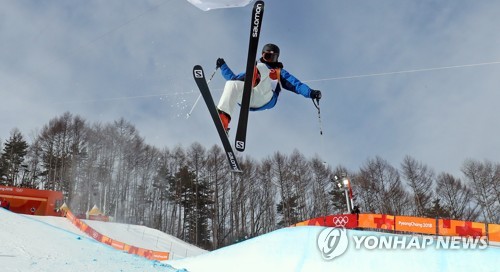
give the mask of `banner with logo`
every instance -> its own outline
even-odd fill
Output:
[[[403,231],[415,233],[429,234],[433,235],[436,234],[436,218],[425,218],[406,216],[395,216],[395,231]]]
[[[356,228],[358,227],[357,216],[356,214],[346,214],[344,215],[334,215],[326,216],[325,219],[325,225],[329,227],[340,227],[352,229],[352,228]]]
[[[115,240],[100,233],[72,214],[71,210],[67,210],[66,214],[66,218],[82,231],[94,239],[100,242],[111,246],[116,249],[125,251],[129,253],[138,255],[146,258],[152,260],[156,260],[161,261],[168,260],[169,256],[169,252],[164,252],[151,250],[137,247]]]
[[[478,222],[444,219],[426,218],[406,216],[398,216],[382,214],[345,214],[343,215],[332,215],[305,220],[292,226],[308,226],[341,227],[349,229],[354,228],[361,228],[379,230],[402,231],[412,233],[416,233],[432,235],[464,237],[471,237],[475,238],[487,236],[487,239],[492,242],[500,242],[500,224],[489,224]]]
[[[478,237],[486,235],[486,224],[477,222],[455,220],[447,219],[438,219],[438,235],[453,236],[465,236]]]
[[[341,215],[331,215],[323,217],[319,217],[307,220],[294,224],[294,226],[323,226],[327,227],[350,228],[355,228],[358,226],[357,219],[357,214],[343,214]]]

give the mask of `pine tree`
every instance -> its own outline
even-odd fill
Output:
[[[181,205],[184,211],[184,230],[183,240],[204,248],[211,248],[210,239],[209,220],[211,213],[210,209],[212,202],[212,193],[207,183],[202,180],[196,179],[196,175],[185,166],[182,166],[175,176],[176,183],[181,186],[175,189],[181,189]]]
[[[23,165],[24,159],[27,153],[28,148],[28,144],[23,138],[22,134],[18,129],[14,129],[11,133],[10,138],[6,142],[2,151],[0,159],[0,177],[2,177],[4,184],[8,185],[15,186],[21,183],[24,176],[28,170],[26,165]]]
[[[282,219],[278,224],[279,227],[287,227],[293,224],[297,223],[302,220],[301,219],[299,215],[299,211],[301,208],[299,204],[298,203],[299,196],[295,194],[287,198],[282,199],[278,205],[277,203],[277,212],[282,215]]]
[[[425,217],[436,218],[450,218],[450,211],[448,210],[440,204],[440,200],[437,198],[433,200],[431,206],[427,209],[425,211]]]
[[[339,213],[341,214],[347,212],[346,202],[345,191],[338,188],[339,187],[333,187],[335,188],[328,192],[330,196],[330,200],[334,209],[335,209],[333,213]]]

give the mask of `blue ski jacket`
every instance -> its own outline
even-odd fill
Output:
[[[282,68],[274,68],[266,63],[264,64],[270,69],[280,69],[279,76],[280,74],[279,83],[273,91],[273,97],[268,103],[261,107],[257,108],[250,108],[251,111],[257,111],[269,109],[273,108],[276,104],[282,87],[285,89],[308,98],[310,98],[311,90],[309,86],[302,82],[287,71]],[[245,72],[237,74],[234,74],[233,72],[225,62],[221,67],[221,73],[223,77],[227,80],[235,80],[244,81],[245,77]]]

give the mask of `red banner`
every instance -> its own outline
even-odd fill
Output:
[[[62,192],[46,190],[39,190],[35,189],[5,186],[0,185],[0,202],[2,202],[4,207],[8,203],[9,208],[12,212],[24,214],[37,215],[61,216],[57,208],[62,204],[63,196]]]
[[[81,220],[75,217],[69,209],[66,213],[66,218],[82,231],[94,239],[100,242],[111,246],[116,249],[126,251],[132,254],[135,254],[146,258],[152,260],[164,261],[169,259],[169,252],[165,252],[150,250],[133,246],[119,241],[114,240],[111,238],[103,235],[86,224]]]
[[[350,228],[354,228],[358,227],[358,223],[357,216],[356,214],[346,214],[344,215],[334,215],[326,216],[325,219],[325,225],[329,227],[337,227]]]
[[[331,227],[356,228],[358,225],[357,218],[357,214],[344,214],[342,215],[332,215],[310,219],[296,224],[293,226],[320,226]]]

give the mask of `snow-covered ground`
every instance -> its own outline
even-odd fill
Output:
[[[500,248],[491,248],[473,250],[455,249],[438,249],[434,246],[428,246],[424,249],[402,250],[369,249],[363,248],[355,250],[355,245],[352,241],[352,236],[369,236],[380,237],[383,233],[348,230],[349,244],[345,253],[331,260],[324,260],[317,246],[318,236],[324,227],[307,226],[281,229],[240,243],[205,254],[180,260],[166,262],[176,268],[184,268],[191,272],[208,271],[302,271],[431,271],[500,271],[500,266],[498,260],[500,256]]]
[[[157,251],[170,252],[170,259],[175,259],[198,255],[208,252],[207,251],[185,242],[173,236],[157,230],[143,226],[115,223],[108,222],[110,223],[88,220],[83,220],[84,222],[97,231],[110,237],[130,245]]]
[[[143,226],[108,222],[104,222],[89,220],[82,220],[88,225],[98,232],[118,241],[134,246],[157,251],[170,252],[170,259],[177,259],[206,253],[207,251],[187,243],[173,236],[157,230]],[[42,216],[31,216],[35,219],[81,235],[85,235],[68,220],[62,217]]]
[[[120,251],[116,250],[109,246],[98,242],[87,236],[74,227],[65,218],[47,218],[50,222],[39,221],[40,217],[15,214],[0,208],[0,271],[10,272],[41,271],[166,271],[166,265]]]
[[[498,271],[498,259],[500,255],[500,248],[492,247],[480,250],[448,249],[436,249],[430,246],[425,249],[404,250],[354,249],[354,243],[349,243],[347,250],[344,254],[331,260],[324,260],[318,248],[317,242],[319,234],[325,228],[319,227],[299,227],[282,229],[230,246],[211,252],[206,253],[177,239],[171,240],[168,235],[140,226],[90,221],[85,221],[92,227],[101,232],[124,242],[156,250],[166,250],[170,248],[181,251],[193,251],[192,255],[201,254],[196,256],[162,262],[150,261],[140,257],[116,250],[106,245],[97,242],[82,233],[65,219],[53,217],[36,217],[16,214],[0,209],[0,271],[185,271],[195,272],[200,271],[376,271],[392,271],[396,270],[413,271]],[[349,238],[358,235],[370,235],[379,236],[383,234],[351,230],[347,232]]]

